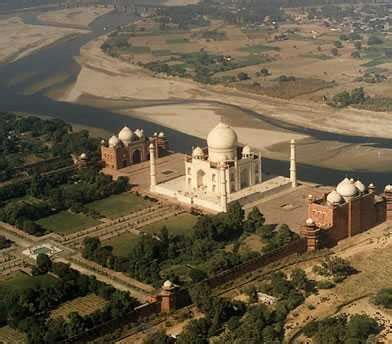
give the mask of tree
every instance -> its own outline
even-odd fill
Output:
[[[213,303],[212,292],[208,285],[204,283],[200,284],[198,284],[194,286],[194,287],[190,289],[190,294],[192,302],[202,311],[204,312],[208,312],[211,308]]]
[[[388,309],[392,308],[392,288],[385,288],[378,291],[376,296],[374,302],[376,305],[381,305]]]
[[[48,255],[41,253],[37,256],[35,269],[33,269],[33,274],[39,275],[40,274],[45,274],[50,271],[52,266],[52,262]]]
[[[362,48],[362,42],[360,41],[356,41],[354,42],[354,46],[357,50],[361,50]]]
[[[343,46],[342,42],[338,40],[334,42],[335,47],[338,48],[342,48]]]
[[[338,56],[338,49],[336,48],[332,48],[331,50],[331,54],[334,56]]]
[[[164,330],[159,330],[148,335],[143,341],[144,344],[169,344],[170,342],[170,341]]]
[[[250,78],[248,74],[244,72],[241,72],[237,74],[237,76],[238,80],[242,81],[249,80]]]
[[[353,51],[351,55],[351,57],[356,58],[354,59],[359,59],[361,56],[359,52],[360,51]]]
[[[263,226],[265,222],[265,220],[264,216],[257,207],[254,207],[250,212],[245,223],[245,230],[249,232],[253,232],[257,229]]]

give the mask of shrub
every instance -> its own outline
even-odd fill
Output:
[[[392,288],[385,288],[380,290],[379,290],[374,300],[374,303],[377,305],[381,305],[388,309],[392,308]]]

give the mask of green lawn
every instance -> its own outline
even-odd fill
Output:
[[[101,222],[93,218],[83,214],[78,214],[67,211],[63,211],[56,214],[40,219],[37,223],[47,230],[62,234],[67,234],[77,232],[84,229],[100,224]]]
[[[187,234],[191,233],[194,225],[197,221],[198,217],[190,214],[181,214],[181,215],[169,217],[169,218],[153,223],[142,228],[142,231],[149,233],[159,233],[159,232],[163,226],[166,226],[169,231],[169,233],[174,234]]]
[[[130,250],[134,245],[138,236],[134,234],[130,233],[127,232],[118,236],[102,242],[103,245],[108,245],[113,247],[113,254],[117,256],[126,257],[128,256]]]
[[[255,54],[262,53],[270,51],[278,51],[281,49],[278,47],[270,46],[266,45],[258,44],[260,45],[255,45],[248,47],[244,47],[240,48],[240,52],[241,51],[247,52],[251,54]]]
[[[141,197],[133,193],[125,193],[117,195],[113,195],[107,198],[90,203],[85,206],[96,211],[102,215],[109,218],[115,218],[123,216],[135,211],[142,209],[152,203],[145,200]]]
[[[0,279],[0,297],[5,294],[15,290],[22,290],[35,287],[40,285],[45,286],[52,284],[57,279],[50,275],[30,276],[22,272],[17,272],[5,278]]]

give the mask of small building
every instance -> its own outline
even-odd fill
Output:
[[[103,139],[101,147],[101,158],[106,168],[114,170],[118,170],[144,161],[149,160],[149,148],[150,144],[153,144],[154,150],[157,157],[163,155],[168,149],[168,140],[163,132],[155,133],[153,137],[147,138],[144,134],[144,129],[137,129],[133,131],[126,126],[119,132],[118,136],[114,135],[109,138],[107,142]]]
[[[266,305],[273,305],[277,302],[277,298],[273,296],[261,292],[257,292],[257,296],[258,302],[259,302]]]

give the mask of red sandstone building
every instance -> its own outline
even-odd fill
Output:
[[[376,195],[374,185],[370,184],[367,188],[359,181],[350,180],[346,178],[339,184],[336,189],[320,198],[316,199],[309,195],[308,216],[308,220],[302,230],[303,236],[307,239],[308,249],[309,251],[317,249],[320,247],[330,247],[336,245],[338,241],[356,235],[392,218],[392,186],[386,186],[384,195]]]
[[[155,148],[155,154],[157,158],[166,152],[168,148],[168,142],[163,132],[159,133],[155,133],[153,137],[146,138],[142,129],[137,129],[133,131],[127,127],[125,127],[119,132],[118,136],[114,135],[107,142],[102,140],[101,151],[101,158],[106,168],[114,170],[118,170],[134,164],[149,160],[149,148],[150,144],[153,144]]]

